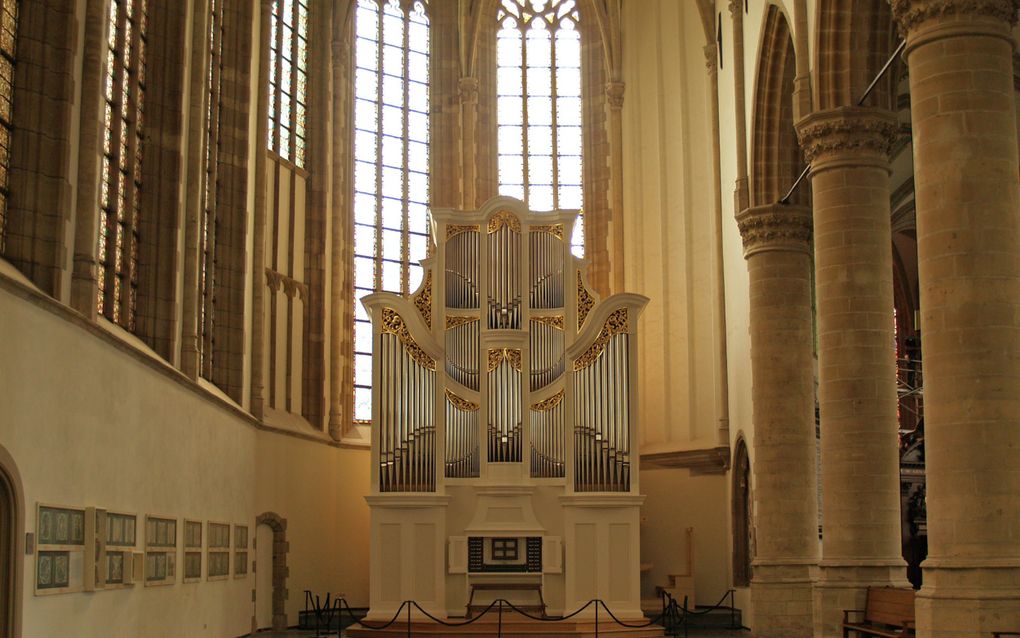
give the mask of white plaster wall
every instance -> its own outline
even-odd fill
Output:
[[[368,491],[368,450],[344,448],[255,428],[251,422],[172,378],[178,372],[156,370],[80,325],[0,287],[0,440],[13,456],[25,487],[26,529],[34,532],[36,502],[80,507],[93,506],[139,514],[140,530],[146,513],[249,525],[249,538],[254,538],[255,520],[260,513],[272,510],[288,520],[288,622],[294,625],[304,604],[303,589],[346,594],[354,607],[368,605],[368,510],[362,496]],[[34,596],[35,556],[25,557],[24,637],[66,634],[71,618],[75,636],[208,636],[218,638],[246,634],[251,625],[253,577],[189,584],[180,583],[184,563],[179,549],[177,581],[174,585]],[[183,525],[179,523],[179,548]]]

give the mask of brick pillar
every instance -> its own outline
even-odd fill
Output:
[[[889,149],[897,128],[894,114],[872,108],[844,107],[813,113],[797,122],[798,135],[811,169],[814,224],[819,363],[823,530],[822,558],[814,595],[816,637],[840,636],[841,610],[863,608],[865,590],[868,585],[906,586],[905,563],[901,557],[896,378],[893,332],[893,303]]]
[[[919,635],[943,638],[989,636],[991,631],[1020,630],[1020,414],[1020,194],[1011,30],[1017,19],[1017,0],[957,1],[894,0],[893,13],[907,39],[913,134],[925,392],[928,541],[930,546],[916,607]]]
[[[737,216],[748,266],[750,297],[750,325],[754,438],[754,509],[756,548],[751,585],[755,635],[761,638],[795,638],[812,636],[812,568],[818,562],[816,459],[811,298],[811,210],[803,207],[776,204],[748,209]]]

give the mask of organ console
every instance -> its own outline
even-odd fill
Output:
[[[413,599],[434,614],[464,615],[470,589],[482,583],[486,591],[499,590],[499,583],[540,586],[552,613],[600,597],[624,616],[640,617],[638,520],[641,497],[638,489],[636,411],[636,322],[647,298],[620,293],[600,301],[587,284],[584,261],[571,255],[569,240],[577,211],[530,212],[517,200],[496,197],[477,211],[433,210],[431,219],[434,244],[420,288],[408,298],[384,292],[362,299],[373,320],[373,402],[370,506],[372,510],[371,617],[388,617],[405,599]]]

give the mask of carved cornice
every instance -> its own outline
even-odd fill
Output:
[[[878,162],[888,165],[890,152],[898,134],[898,124],[894,113],[869,107],[840,107],[810,114],[797,123],[797,134],[807,162],[811,165],[813,171],[818,169],[820,164],[830,161],[860,162],[861,166]]]
[[[624,101],[625,87],[625,83],[621,82],[608,82],[605,86],[605,92],[607,101],[611,108],[618,110],[622,108]]]
[[[461,77],[458,82],[458,89],[461,102],[465,104],[477,104],[478,98],[479,82],[477,78],[471,77]]]
[[[265,269],[266,284],[274,293],[278,292],[282,289],[287,296],[291,298],[297,297],[302,300],[308,299],[308,290],[305,284],[267,267]]]
[[[811,210],[806,207],[791,205],[774,204],[746,209],[736,216],[738,226],[743,242],[745,259],[762,251],[789,251],[811,253],[813,227]]]
[[[1011,25],[1016,25],[1020,0],[891,0],[892,14],[901,32],[906,35],[928,21],[946,18],[989,18],[1002,21]]]

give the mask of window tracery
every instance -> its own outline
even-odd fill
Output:
[[[427,256],[429,243],[429,73],[430,39],[427,5],[424,1],[359,0],[355,13],[354,144],[354,286],[357,299],[376,290],[408,294],[418,288],[423,272],[418,262]],[[354,421],[364,423],[371,418],[371,369],[372,333],[370,321],[360,303],[356,303],[354,330]]]
[[[306,163],[307,135],[306,129],[307,115],[308,45],[309,10],[307,0],[273,0],[271,10],[269,76],[270,82],[268,136],[269,150],[303,169]]]
[[[142,145],[144,124],[147,7],[146,0],[111,0],[108,15],[108,33],[104,82],[104,133],[100,191],[97,288],[97,311],[133,332],[137,303],[140,208],[142,181]]]
[[[576,0],[501,0],[498,12],[497,53],[497,102],[499,193],[524,200],[532,210],[579,209],[583,208],[582,171],[581,41],[578,25],[580,18]],[[570,243],[575,255],[583,256],[583,217],[579,217]]]

